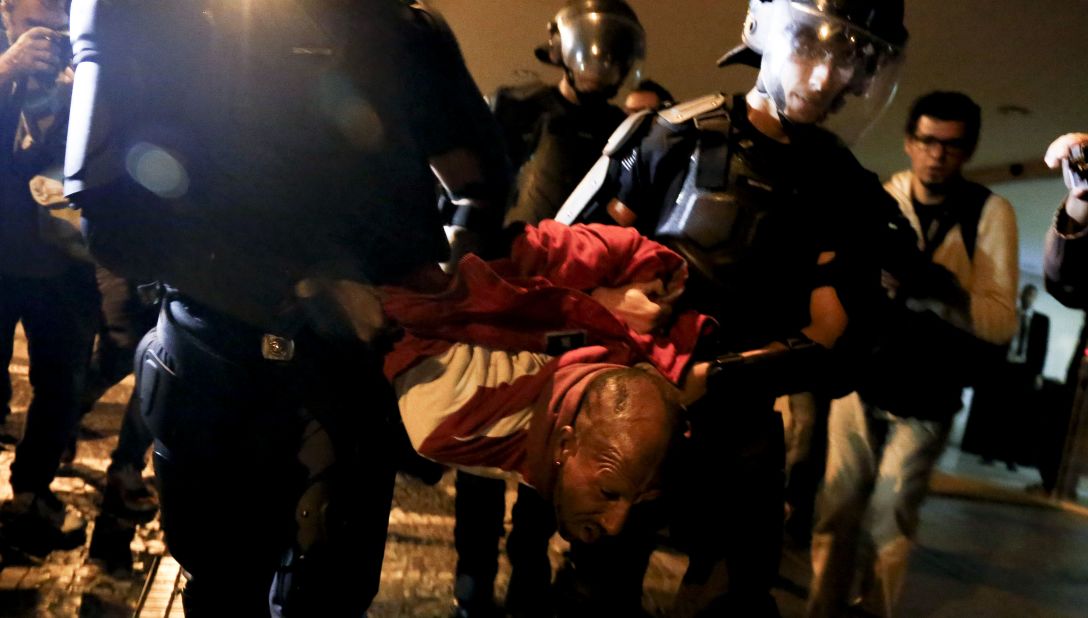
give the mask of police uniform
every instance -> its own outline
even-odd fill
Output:
[[[362,615],[377,591],[395,467],[389,452],[392,392],[381,375],[379,353],[358,339],[340,303],[321,293],[323,281],[389,283],[447,255],[427,158],[457,141],[458,119],[411,88],[419,84],[444,84],[454,114],[475,105],[483,110],[471,118],[490,118],[459,57],[437,57],[446,46],[430,36],[417,11],[403,3],[306,3],[272,0],[255,12],[230,1],[162,2],[85,2],[73,14],[78,126],[69,140],[65,186],[75,205],[82,207],[92,251],[107,266],[130,278],[162,280],[169,288],[157,326],[137,350],[137,386],[143,414],[153,432],[164,529],[170,550],[191,576],[184,599],[189,615],[268,614],[299,615]]]
[[[623,222],[686,256],[691,275],[680,303],[715,317],[722,323],[719,335],[705,350],[712,355],[738,353],[795,338],[810,321],[809,299],[815,287],[833,286],[850,317],[853,338],[862,333],[867,306],[881,298],[878,247],[882,230],[897,210],[873,173],[867,172],[832,134],[811,125],[788,126],[789,144],[770,139],[750,125],[745,99],[711,95],[629,123],[615,135],[607,148],[608,169],[595,196],[575,213],[560,213],[577,221]],[[677,457],[666,508],[672,537],[692,558],[678,601],[690,611],[715,616],[728,609],[744,616],[775,614],[769,590],[778,571],[783,503],[783,426],[772,408],[774,395],[827,386],[827,374],[816,369],[843,361],[840,353],[774,370],[777,375],[753,389],[752,381],[723,377],[692,411],[692,438]],[[587,585],[630,596],[643,576],[629,569],[626,582],[613,573]],[[575,563],[593,564],[597,574],[605,572],[611,559],[590,547],[575,547]],[[611,566],[646,565],[628,554]],[[636,539],[617,544],[629,554]]]
[[[608,138],[625,117],[621,109],[603,101],[578,104],[568,101],[555,85],[531,84],[524,86],[501,88],[494,96],[492,108],[503,134],[512,167],[518,171],[517,188],[506,216],[507,225],[519,222],[534,225],[545,219],[554,217],[566,198],[594,163]]]

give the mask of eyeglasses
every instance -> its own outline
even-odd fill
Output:
[[[911,136],[913,142],[921,146],[924,151],[928,154],[937,154],[936,147],[940,146],[944,153],[954,156],[964,156],[970,149],[970,143],[964,138],[959,138],[943,139],[930,135],[921,135],[915,134]]]

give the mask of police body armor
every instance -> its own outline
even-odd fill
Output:
[[[676,201],[661,214],[653,237],[682,255],[689,264],[688,300],[696,309],[715,316],[723,325],[726,346],[764,343],[787,334],[769,330],[782,323],[777,317],[792,306],[807,312],[807,291],[788,300],[790,290],[783,290],[784,278],[797,277],[797,270],[806,265],[798,260],[812,251],[810,242],[798,233],[807,214],[796,204],[795,177],[788,175],[792,167],[762,149],[739,129],[732,110],[746,108],[736,104],[717,108],[693,118],[700,135]],[[798,311],[792,311],[794,321],[801,319]],[[769,307],[775,317],[765,314]],[[754,337],[742,334],[749,330]]]
[[[521,222],[536,224],[545,219],[554,217],[564,200],[592,166],[608,137],[623,118],[622,111],[610,105],[574,105],[562,100],[556,87],[539,84],[499,90],[494,105],[495,113],[509,139],[521,138],[512,157],[515,166],[519,166],[516,196],[506,216],[506,223]]]

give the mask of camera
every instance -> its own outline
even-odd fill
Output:
[[[1080,190],[1088,190],[1088,159],[1086,159],[1085,144],[1079,144],[1071,147],[1070,155],[1067,159],[1063,160],[1063,172],[1066,185],[1071,189]]]
[[[73,57],[73,52],[70,31],[66,29],[64,30],[56,30],[50,35],[49,40],[56,49],[58,56],[61,60],[64,67],[70,65]]]
[[[59,63],[53,71],[37,73],[31,75],[35,82],[44,90],[51,90],[54,83],[57,80],[58,74],[71,65],[73,55],[69,30],[54,30],[47,37],[56,54],[59,59]]]

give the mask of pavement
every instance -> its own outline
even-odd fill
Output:
[[[946,457],[932,485],[935,493],[924,505],[918,543],[912,559],[902,602],[902,617],[1062,618],[1088,615],[1088,508],[1055,502],[1023,493],[1021,478],[1001,480],[963,476],[955,469],[969,464]],[[84,421],[76,461],[52,484],[55,493],[91,521],[88,544],[72,551],[56,552],[37,563],[0,551],[0,616],[181,616],[176,588],[185,581],[179,568],[166,551],[157,519],[141,526],[100,517],[101,492],[109,457],[132,384],[130,379],[111,390]],[[397,480],[380,591],[369,614],[373,618],[445,618],[450,615],[455,557],[452,540],[454,488],[449,474],[434,488],[406,477]],[[13,456],[13,440],[20,436],[30,395],[24,346],[18,346],[11,369],[14,388],[13,414],[0,430],[0,501],[9,498],[8,470]],[[644,605],[652,616],[666,616],[686,566],[685,556],[660,550],[653,557],[644,584]],[[781,582],[774,592],[785,618],[800,617],[810,576],[806,549],[789,546],[782,559]],[[509,565],[502,554],[496,589],[501,600],[509,577]],[[556,536],[549,551],[554,566],[560,563],[566,545]],[[508,497],[508,510],[514,498],[512,487]]]

